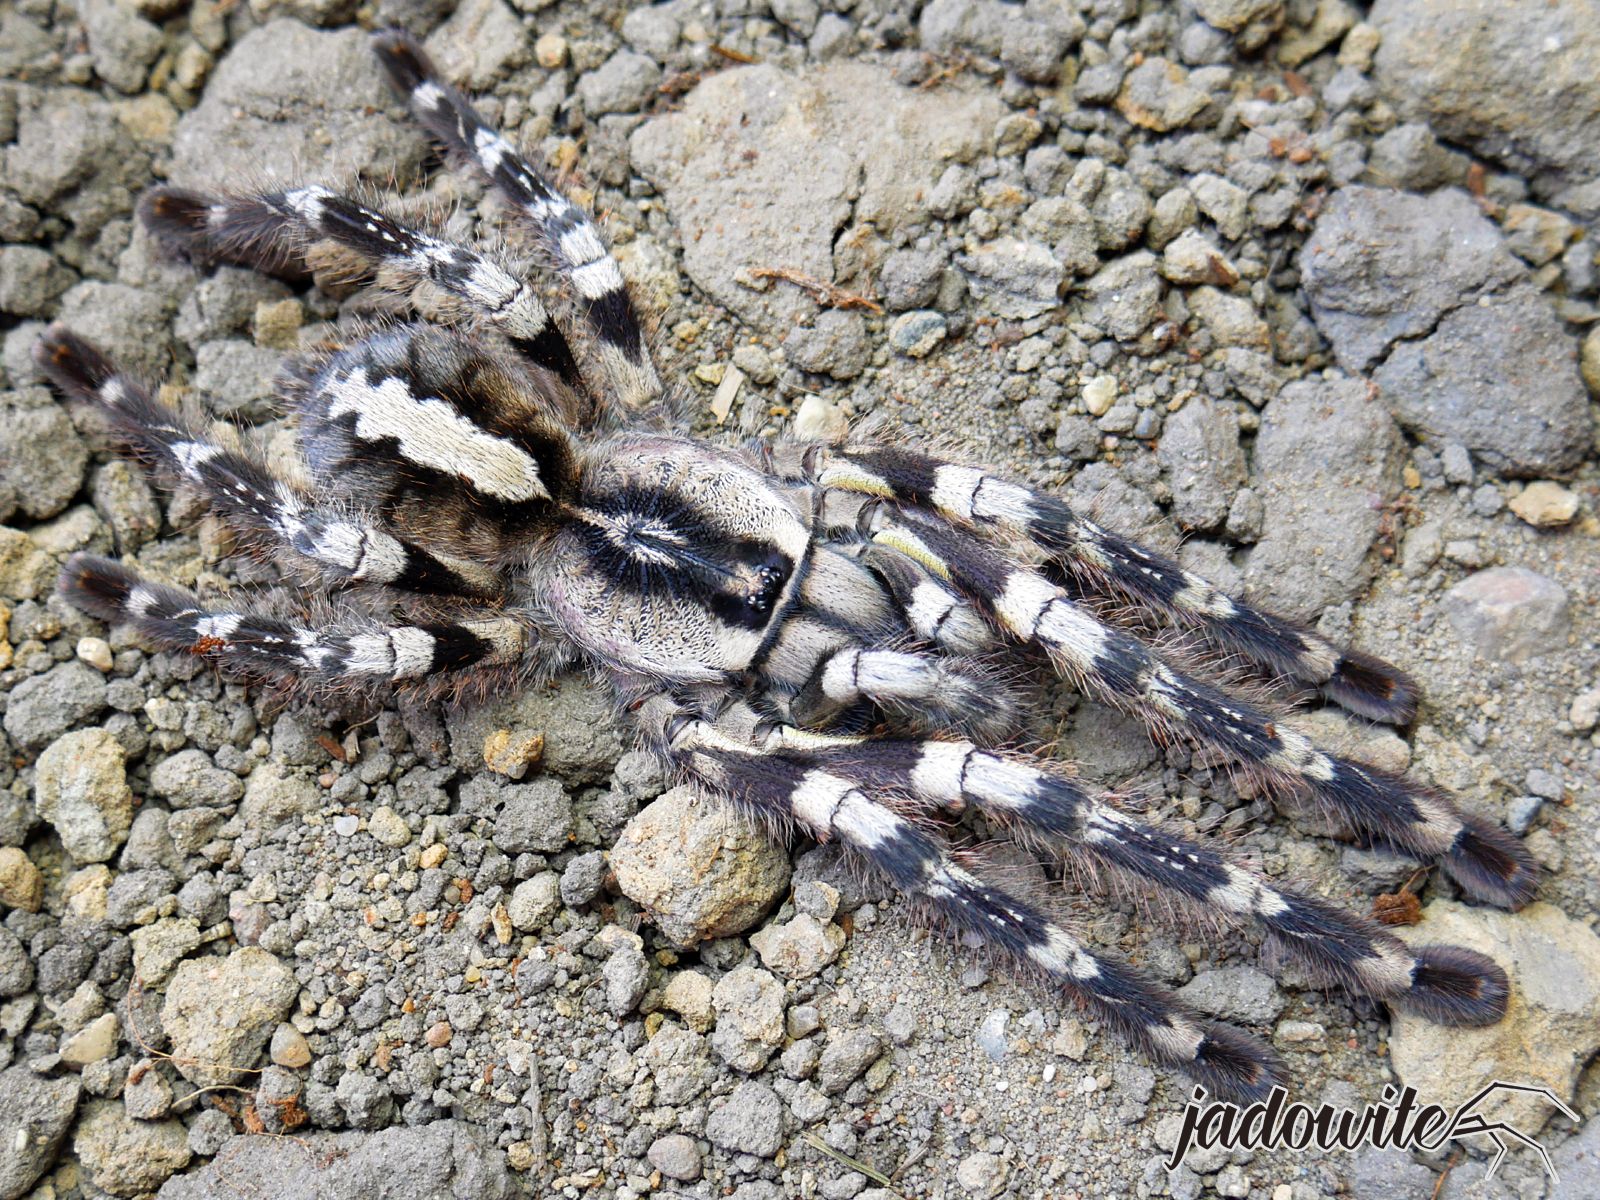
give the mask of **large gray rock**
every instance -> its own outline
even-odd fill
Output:
[[[1479,571],[1456,584],[1444,597],[1441,605],[1463,642],[1485,659],[1518,662],[1565,649],[1570,620],[1568,594],[1556,581],[1524,567],[1506,566]]]
[[[758,1072],[782,1043],[784,1036],[784,989],[782,983],[770,972],[749,966],[739,966],[716,984],[712,997],[718,1022],[711,1036],[711,1045],[729,1065],[740,1071]]]
[[[6,1148],[0,1156],[0,1200],[15,1200],[27,1193],[37,1179],[49,1168],[76,1110],[81,1087],[75,1075],[48,1079],[20,1065],[0,1073],[0,1145]]]
[[[338,1197],[381,1196],[388,1200],[503,1200],[515,1193],[505,1166],[505,1157],[480,1130],[462,1121],[440,1121],[418,1127],[400,1127],[373,1133],[312,1134],[308,1137],[276,1138],[242,1135],[228,1142],[214,1160],[192,1173],[172,1179],[158,1193],[159,1200],[209,1200],[213,1197],[242,1194],[261,1200],[299,1200],[314,1196]]]
[[[715,1144],[736,1154],[749,1154],[767,1158],[773,1157],[783,1144],[783,1103],[774,1091],[764,1083],[749,1081],[739,1085],[722,1106],[711,1112],[706,1121],[706,1137]]]
[[[41,387],[0,394],[0,519],[8,519],[17,509],[36,521],[52,517],[62,511],[80,488],[89,455],[63,408]]]
[[[1427,196],[1370,187],[1346,187],[1334,195],[1299,255],[1299,267],[1317,328],[1327,338],[1340,365],[1350,372],[1363,371],[1384,357],[1398,340],[1427,334],[1442,315],[1518,277],[1524,270],[1506,247],[1499,232],[1465,191],[1450,189]]]
[[[633,134],[630,146],[634,166],[662,192],[684,249],[684,268],[696,284],[750,325],[781,334],[815,311],[814,301],[793,286],[779,282],[763,293],[739,281],[750,269],[789,269],[826,282],[835,282],[834,243],[846,226],[869,224],[882,236],[926,219],[931,188],[950,161],[967,161],[987,151],[1002,109],[997,98],[949,88],[917,93],[898,85],[886,67],[847,61],[792,75],[768,64],[722,71],[701,82],[685,99],[680,112],[650,121]]]
[[[502,0],[468,0],[457,7],[451,17],[428,37],[425,47],[445,77],[467,89],[485,90],[508,69],[526,62],[531,53],[532,39],[526,35],[518,18]]]
[[[1386,97],[1407,119],[1426,120],[1439,135],[1501,162],[1519,174],[1552,176],[1551,183],[1593,181],[1600,173],[1595,147],[1600,144],[1600,1],[1568,0],[1553,4],[1538,0],[1378,0],[1368,18],[1384,35],[1374,62],[1375,78]]]
[[[1248,596],[1288,616],[1313,621],[1324,607],[1352,598],[1371,578],[1370,549],[1379,532],[1382,505],[1398,492],[1405,444],[1392,418],[1359,380],[1305,380],[1290,385],[1263,409],[1255,451],[1255,490],[1263,502],[1265,533],[1251,553],[1244,572]]]
[[[578,676],[566,676],[551,687],[537,687],[482,704],[463,706],[447,714],[451,764],[466,772],[484,771],[484,743],[490,734],[502,729],[510,731],[513,740],[526,733],[543,735],[542,769],[572,783],[604,783],[623,752],[623,736],[610,690]]]
[[[1578,368],[1577,343],[1565,330],[1546,300],[1532,286],[1516,285],[1506,293],[1446,314],[1427,338],[1398,345],[1373,375],[1381,396],[1401,424],[1438,448],[1458,442],[1496,471],[1506,476],[1533,477],[1566,472],[1582,461],[1590,441],[1588,402]]]
[[[383,182],[394,171],[402,178],[415,173],[425,149],[422,134],[410,123],[381,116],[396,107],[362,30],[321,31],[282,17],[247,33],[219,64],[197,107],[181,119],[175,136],[169,181],[180,186],[226,185],[240,178],[291,180],[309,171],[328,177],[357,175]]]
[[[16,131],[3,151],[4,183],[24,202],[69,222],[78,237],[91,238],[110,220],[132,209],[135,189],[148,172],[148,157],[136,148],[116,118],[114,107],[89,92],[74,88],[39,88],[18,84],[16,91]]]
[[[1578,1133],[1551,1153],[1560,1180],[1547,1195],[1549,1200],[1587,1200],[1600,1194],[1600,1122],[1589,1118]]]
[[[119,366],[155,379],[165,374],[171,364],[169,313],[162,299],[152,292],[118,283],[86,280],[75,285],[62,296],[57,319],[101,348]]]

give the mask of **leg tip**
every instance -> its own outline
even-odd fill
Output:
[[[1415,965],[1410,989],[1394,999],[1402,1006],[1440,1024],[1470,1027],[1496,1024],[1504,1016],[1509,1000],[1509,982],[1503,969],[1491,959],[1476,951],[1453,945],[1430,945],[1415,949]]]
[[[389,27],[374,34],[371,39],[372,49],[396,90],[408,98],[420,85],[434,77],[435,71],[425,51],[409,32],[399,27]]]
[[[1228,1025],[1216,1024],[1208,1026],[1191,1062],[1183,1065],[1183,1070],[1216,1098],[1242,1103],[1263,1100],[1274,1087],[1286,1082],[1287,1072],[1282,1061],[1272,1049],[1260,1040]]]
[[[137,575],[114,561],[95,555],[79,552],[69,557],[58,578],[57,591],[77,609],[108,623],[124,620],[130,595],[138,582]]]
[[[31,355],[34,363],[47,380],[66,396],[82,399],[92,399],[100,386],[117,373],[115,366],[98,348],[60,323],[54,323],[48,327],[31,349]]]
[[[1539,868],[1520,841],[1504,829],[1480,817],[1464,815],[1462,828],[1450,850],[1441,858],[1445,869],[1474,898],[1514,911],[1524,907],[1535,898],[1539,885]]]
[[[1416,714],[1419,694],[1416,684],[1407,674],[1378,658],[1355,651],[1343,651],[1331,677],[1320,687],[1323,695],[1345,709],[1368,719],[1401,726],[1410,724]]]

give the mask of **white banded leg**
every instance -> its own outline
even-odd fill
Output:
[[[1127,632],[1104,624],[1057,585],[946,525],[885,509],[872,516],[874,542],[904,554],[956,587],[999,631],[1046,652],[1060,670],[1092,695],[1140,718],[1157,734],[1180,734],[1220,751],[1267,782],[1318,799],[1370,837],[1429,862],[1439,861],[1469,892],[1513,909],[1529,901],[1537,888],[1537,868],[1519,841],[1485,819],[1462,813],[1448,797],[1402,778],[1322,751],[1297,732],[1280,726],[1246,702],[1179,672]]]
[[[992,886],[955,863],[942,843],[841,775],[800,763],[732,738],[662,697],[641,708],[641,722],[659,746],[704,784],[758,816],[801,827],[818,840],[838,842],[958,932],[976,937],[1090,1012],[1157,1061],[1184,1070],[1217,1094],[1240,1099],[1262,1096],[1281,1078],[1282,1068],[1271,1049],[1238,1030],[1204,1020],[1166,992],[1123,965],[1097,955],[1035,907]]]
[[[1065,564],[1090,591],[1132,603],[1189,628],[1255,664],[1317,688],[1335,702],[1368,718],[1405,725],[1415,716],[1417,689],[1406,673],[1371,656],[1338,647],[1299,625],[1235,600],[1180,566],[1077,515],[1064,501],[973,467],[952,463],[898,447],[865,447],[838,450],[814,446],[794,461],[804,478],[821,486],[897,500],[924,508],[962,527],[1005,540],[1027,540]]]
[[[1014,713],[1008,694],[995,680],[986,678],[973,663],[931,654],[849,646],[826,657],[789,704],[795,721],[813,727],[821,727],[832,715],[867,700],[917,727],[969,729],[989,737],[1004,736],[1013,727]]]
[[[450,688],[452,674],[468,669],[512,666],[538,651],[527,628],[515,620],[486,613],[473,620],[388,625],[371,622],[348,629],[319,628],[251,612],[205,609],[188,592],[145,581],[111,560],[78,553],[63,568],[61,590],[76,607],[112,624],[127,624],[156,649],[187,651],[212,661],[228,673],[277,679],[323,691],[379,691],[392,686],[408,686],[431,692]]]
[[[411,591],[450,595],[493,594],[489,576],[473,577],[415,545],[391,535],[362,513],[318,506],[305,492],[278,478],[251,456],[220,446],[184,421],[178,413],[155,399],[144,386],[122,372],[92,345],[59,326],[52,326],[35,346],[35,359],[51,382],[67,396],[96,405],[106,416],[114,432],[148,464],[172,482],[189,482],[201,488],[217,511],[241,534],[324,582],[384,584]]]
[[[481,170],[537,231],[554,268],[567,282],[593,338],[595,353],[605,377],[603,390],[634,408],[657,398],[662,387],[646,346],[642,326],[631,304],[621,272],[593,218],[565,195],[481,118],[464,96],[443,80],[420,46],[402,30],[387,30],[374,37],[374,49],[396,88],[406,99],[421,124],[458,160]]]
[[[1509,990],[1504,972],[1488,957],[1457,946],[1434,946],[1413,950],[1375,924],[1321,900],[1281,888],[1203,844],[1132,817],[1035,760],[986,750],[964,741],[905,741],[861,738],[822,741],[776,727],[760,738],[763,749],[804,759],[865,789],[893,791],[947,811],[973,806],[1054,853],[1079,853],[1148,889],[1233,924],[1256,923],[1291,957],[1308,967],[1318,979],[1357,994],[1404,1005],[1441,1022],[1458,1025],[1490,1024],[1504,1015]]]
[[[357,262],[362,273],[386,291],[409,300],[416,286],[429,283],[451,302],[442,314],[459,324],[481,323],[501,333],[518,352],[575,386],[580,380],[568,343],[533,287],[489,256],[409,226],[372,206],[315,185],[245,196],[213,196],[177,188],[156,188],[141,201],[142,217],[158,236],[196,258],[225,260],[275,269],[288,260],[304,263],[316,247],[331,243]]]
[[[998,644],[987,623],[960,594],[907,557],[869,544],[861,548],[862,560],[888,589],[900,608],[908,626],[917,637],[949,653],[964,655],[980,654],[991,650]]]

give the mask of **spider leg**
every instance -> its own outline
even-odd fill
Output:
[[[1298,625],[1235,600],[1177,564],[1089,521],[1049,494],[1015,484],[976,468],[957,465],[901,448],[879,447],[842,449],[814,446],[788,450],[785,469],[822,486],[893,499],[929,510],[963,528],[986,535],[1025,540],[1065,566],[1095,593],[1108,593],[1189,628],[1248,661],[1314,687],[1336,703],[1371,720],[1408,724],[1416,712],[1417,688],[1409,676],[1377,658],[1337,646]]]
[[[1014,713],[1006,695],[969,662],[911,651],[849,646],[823,658],[788,706],[795,722],[817,729],[832,717],[864,701],[870,701],[892,716],[923,728],[951,728],[970,730],[989,739],[1002,737],[1014,727]]]
[[[1036,908],[983,881],[958,865],[937,839],[842,776],[763,751],[691,715],[668,696],[648,700],[640,709],[641,722],[662,750],[699,781],[754,814],[801,827],[821,841],[836,840],[960,932],[974,936],[1047,982],[1157,1061],[1183,1069],[1216,1094],[1242,1099],[1263,1097],[1284,1073],[1272,1049],[1233,1027],[1210,1023],[1126,966],[1098,956]]]
[[[277,477],[254,457],[218,445],[122,371],[94,346],[60,325],[50,327],[33,349],[36,363],[61,393],[76,400],[92,403],[106,416],[115,434],[152,468],[170,480],[190,482],[202,489],[214,507],[236,530],[263,546],[280,552],[295,567],[329,583],[380,583],[413,592],[455,596],[495,594],[497,587],[444,562],[418,545],[397,538],[358,510],[317,505],[304,491]]]
[[[1288,954],[1321,978],[1351,992],[1406,1006],[1436,1021],[1454,1025],[1492,1024],[1504,1014],[1509,989],[1504,971],[1488,957],[1462,947],[1440,945],[1414,950],[1375,924],[1321,900],[1278,887],[1207,846],[1128,815],[1035,759],[985,750],[966,741],[854,738],[820,739],[797,730],[771,726],[761,742],[765,749],[797,755],[866,789],[892,789],[926,806],[957,810],[971,805],[1055,853],[1081,852],[1146,889],[1154,889],[1231,923],[1256,922]]]
[[[146,581],[112,560],[79,553],[68,560],[59,587],[72,605],[109,623],[128,623],[142,638],[159,649],[190,651],[237,675],[282,679],[325,692],[373,692],[397,685],[430,690],[449,683],[451,676],[462,671],[511,666],[543,650],[523,623],[485,611],[467,620],[396,625],[366,621],[343,629],[321,628],[251,612],[204,609],[190,592]]]
[[[957,654],[976,654],[991,650],[997,644],[993,633],[983,619],[963,597],[905,555],[868,543],[859,548],[860,559],[872,571],[894,599],[914,635],[944,651]]]
[[[158,238],[195,259],[229,261],[279,272],[285,263],[305,263],[318,244],[332,243],[355,261],[385,291],[407,297],[420,283],[430,283],[450,298],[461,316],[499,331],[518,352],[578,388],[582,381],[568,344],[533,288],[491,257],[406,225],[375,207],[316,186],[242,196],[217,196],[171,187],[156,187],[141,200],[140,216]]]
[[[1322,752],[1300,733],[1281,727],[1248,703],[1177,671],[1130,634],[1102,623],[1041,575],[1004,558],[957,531],[885,506],[867,517],[876,542],[904,553],[958,588],[994,626],[1020,642],[1043,649],[1061,671],[1094,696],[1141,719],[1157,733],[1179,733],[1218,749],[1273,784],[1313,796],[1369,835],[1425,861],[1439,861],[1471,894],[1506,907],[1517,908],[1530,901],[1537,887],[1537,869],[1521,843],[1493,823],[1461,811],[1444,795],[1377,769]]]
[[[553,266],[571,288],[593,337],[608,390],[629,407],[640,407],[658,397],[662,386],[646,347],[643,329],[629,298],[622,274],[593,218],[565,195],[481,118],[465,97],[443,80],[418,43],[405,31],[391,28],[374,36],[373,47],[396,90],[406,98],[417,118],[454,159],[476,165],[534,226]]]

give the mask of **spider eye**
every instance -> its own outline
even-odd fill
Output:
[[[771,565],[764,565],[756,571],[752,589],[745,598],[745,604],[750,613],[764,616],[771,613],[786,580],[788,574]]]

